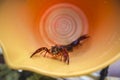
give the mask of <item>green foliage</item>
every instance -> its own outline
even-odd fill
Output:
[[[18,80],[19,76],[18,72],[8,68],[5,64],[0,64],[0,80]]]
[[[33,75],[27,78],[27,80],[39,80],[41,77],[41,75],[37,74],[33,74]]]
[[[20,73],[16,70],[13,70],[7,67],[8,66],[4,64],[0,64],[0,80],[20,80],[19,76],[20,77],[21,77]],[[57,79],[53,78],[41,75],[40,74],[32,73],[32,75],[28,76],[26,76],[26,80],[55,80]],[[29,73],[29,72],[28,71],[28,73]],[[30,71],[30,73],[31,73],[31,72]],[[24,79],[25,79],[25,78],[24,77]]]

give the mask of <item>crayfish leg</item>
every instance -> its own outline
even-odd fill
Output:
[[[47,51],[45,51],[44,56],[45,57],[47,53]]]
[[[64,59],[63,61],[68,64],[69,64],[69,55],[67,50],[63,48],[62,51],[62,52]]]
[[[47,52],[49,51],[46,47],[42,47],[38,49],[29,57],[33,57],[34,55],[44,50]],[[43,53],[44,52],[42,52],[42,53]]]

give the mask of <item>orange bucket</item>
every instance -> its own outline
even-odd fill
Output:
[[[114,2],[105,0],[50,0],[30,0],[22,1],[18,0],[14,1],[10,0],[12,1],[4,1],[0,9],[1,13],[0,14],[0,43],[1,47],[3,50],[4,56],[7,63],[11,68],[16,69],[20,69],[27,70],[31,71],[50,76],[59,77],[67,77],[78,76],[90,73],[91,72],[98,70],[109,65],[120,57],[120,30],[117,15],[118,17],[117,11],[115,5],[116,5]],[[66,45],[77,39],[80,36],[85,34],[87,34],[91,37],[82,43],[82,46],[75,47],[72,52],[69,53],[70,57],[70,64],[68,65],[58,60],[53,59],[45,57],[43,57],[38,54],[30,59],[31,54],[36,50],[41,47],[45,47],[49,48],[54,45],[56,44],[61,45]]]

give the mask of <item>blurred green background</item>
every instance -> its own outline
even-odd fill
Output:
[[[57,80],[57,79],[46,76],[31,72],[27,71],[23,71],[19,70],[21,71],[11,69],[6,65],[4,60],[3,55],[0,55],[0,80]]]

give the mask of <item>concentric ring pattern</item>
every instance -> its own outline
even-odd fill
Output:
[[[42,17],[40,21],[39,29],[40,33],[41,34],[43,39],[49,44],[57,44],[64,45],[68,44],[77,39],[80,35],[87,34],[88,27],[88,23],[85,15],[82,11],[81,9],[74,5],[66,3],[60,3],[62,4],[57,4],[50,7],[46,10]]]

